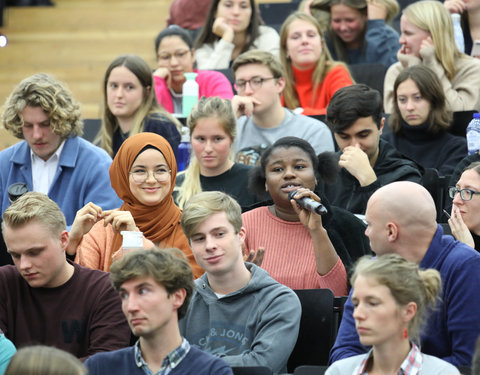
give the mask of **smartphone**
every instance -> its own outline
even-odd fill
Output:
[[[471,54],[472,57],[480,57],[480,40],[475,40],[472,47]]]

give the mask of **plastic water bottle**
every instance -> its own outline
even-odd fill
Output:
[[[199,92],[199,88],[198,84],[195,79],[196,79],[197,73],[184,73],[186,80],[182,87],[182,113],[183,117],[188,117],[192,109],[198,101]]]
[[[451,14],[453,24],[454,38],[458,49],[463,53],[465,52],[465,46],[463,32],[461,25],[461,19],[460,14],[455,13]]]
[[[177,155],[177,168],[178,172],[185,170],[188,167],[190,159],[191,150],[190,135],[188,127],[183,127],[181,131],[181,142],[178,148]]]
[[[470,122],[466,130],[467,145],[468,149],[468,154],[474,154],[479,152],[480,146],[480,113],[474,113],[473,118]]]

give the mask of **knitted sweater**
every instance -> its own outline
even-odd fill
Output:
[[[390,67],[386,74],[384,84],[384,103],[385,113],[391,113],[393,108],[393,91],[394,83],[398,75],[404,68],[415,65],[422,64],[434,71],[440,80],[446,96],[448,108],[452,111],[457,111],[480,110],[480,60],[465,55],[455,61],[455,74],[452,80],[449,80],[442,65],[436,56],[434,48],[435,47],[431,46],[420,51],[422,59],[414,56],[398,53],[397,57],[399,61]]]
[[[80,264],[89,268],[102,270],[108,272],[114,259],[122,255],[117,252],[121,249],[112,249],[114,237],[114,232],[111,225],[104,226],[104,219],[95,224],[87,234],[83,238],[81,242],[78,246],[75,261]],[[194,258],[190,247],[185,237],[185,245],[181,249],[184,253],[193,269],[195,278],[203,275],[203,270],[198,266]],[[163,247],[167,248],[172,246],[168,244],[168,239],[177,236],[185,236],[179,224],[176,229],[169,238],[165,239],[165,243],[156,244],[161,248]],[[153,247],[154,243],[144,237],[143,242],[143,247],[147,249]]]
[[[325,288],[331,289],[337,296],[345,295],[347,291],[347,279],[345,267],[340,257],[332,269],[326,275],[320,276],[317,271],[312,239],[307,230],[301,222],[289,222],[281,219],[270,213],[268,207],[260,207],[242,214],[243,223],[246,230],[246,238],[245,243],[247,249],[256,249],[261,246],[266,249],[263,261],[261,265],[275,280],[293,289],[302,289]]]
[[[332,68],[326,75],[324,79],[319,85],[315,93],[314,94],[313,87],[312,77],[315,67],[307,70],[298,70],[292,65],[294,76],[297,95],[300,105],[303,109],[303,115],[321,115],[326,114],[326,109],[332,97],[337,90],[343,87],[354,84],[349,72],[343,65],[338,65]],[[284,104],[282,96],[282,105]]]

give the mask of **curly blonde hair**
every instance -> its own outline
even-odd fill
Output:
[[[25,107],[40,107],[48,117],[52,131],[63,139],[75,136],[81,136],[83,133],[83,122],[81,119],[81,112],[79,103],[73,98],[72,94],[65,84],[48,74],[43,73],[39,73],[22,80],[19,84],[7,98],[5,103],[1,121],[2,126],[16,137],[24,139],[23,129],[24,122],[22,114]]]

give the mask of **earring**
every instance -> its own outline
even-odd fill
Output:
[[[406,340],[408,337],[408,331],[406,327],[403,332],[403,335]]]

